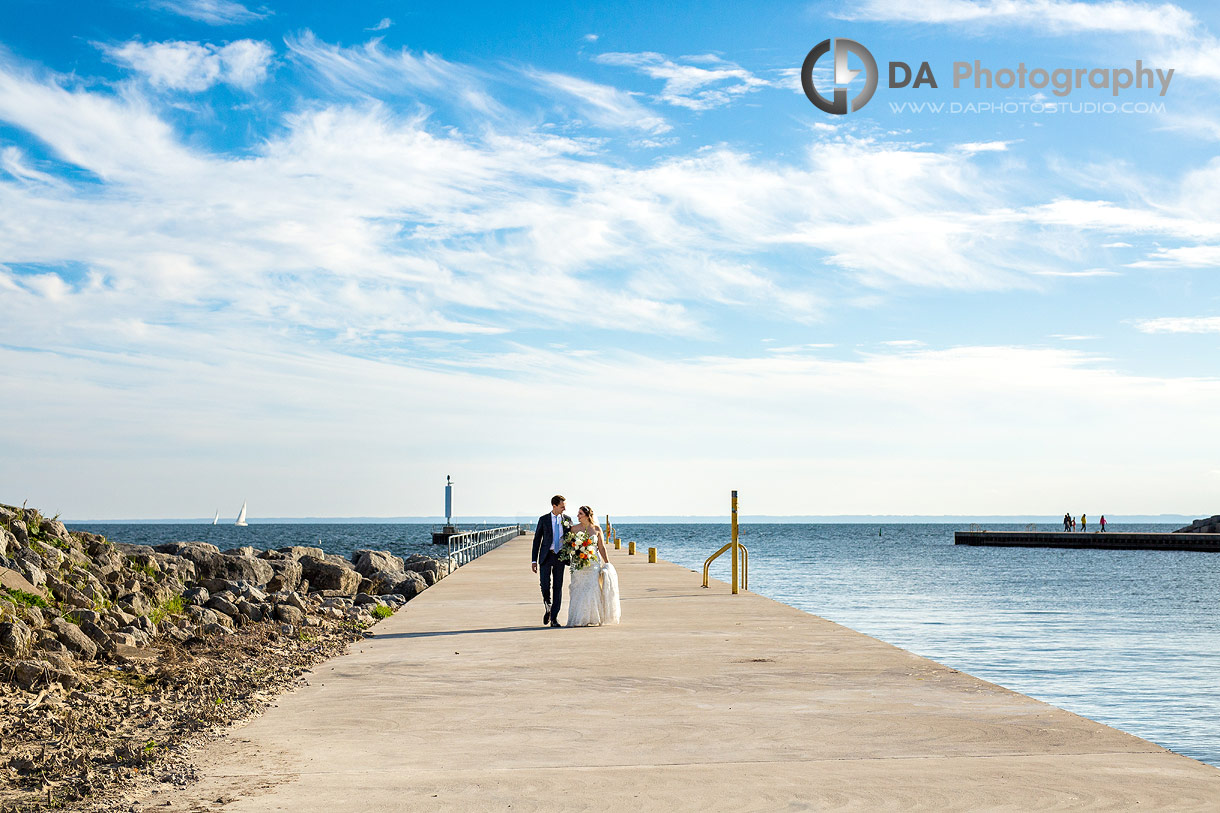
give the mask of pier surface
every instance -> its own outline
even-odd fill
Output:
[[[1093,532],[1021,531],[956,531],[954,544],[963,545],[1017,547],[1043,547],[1092,549],[1201,551],[1220,552],[1220,533],[1163,533]]]
[[[1124,733],[951,669],[819,618],[748,592],[733,597],[722,582],[702,590],[700,575],[673,564],[611,551],[621,579],[623,623],[615,628],[542,629],[542,607],[524,536],[478,559],[420,595],[348,655],[321,664],[308,676],[310,684],[197,754],[200,783],[147,798],[139,810],[200,811],[511,810],[1127,810],[1136,809],[1215,810],[1220,802],[1220,771]]]

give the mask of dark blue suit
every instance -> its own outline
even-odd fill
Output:
[[[552,550],[554,542],[553,514],[549,512],[539,518],[532,546],[532,561],[538,563],[541,590],[544,601],[548,608],[551,624],[558,625],[558,615],[562,605],[565,565],[559,561],[556,553]],[[562,522],[566,520],[570,525],[571,519],[565,514],[560,517]]]

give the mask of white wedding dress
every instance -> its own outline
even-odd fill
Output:
[[[572,570],[569,591],[569,606],[566,626],[571,627],[619,624],[621,615],[617,572],[611,564],[601,562],[599,556],[599,561],[580,570]]]

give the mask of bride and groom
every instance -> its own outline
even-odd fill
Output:
[[[552,510],[539,518],[532,546],[532,571],[539,574],[544,606],[543,624],[559,628],[558,616],[563,604],[564,571],[571,569],[570,599],[566,626],[571,627],[620,623],[620,606],[617,573],[610,563],[602,533],[589,506],[580,506],[577,525],[565,512],[566,505],[564,496],[556,495],[551,500]],[[596,544],[596,559],[582,567],[566,561],[563,555],[565,537],[582,532]]]

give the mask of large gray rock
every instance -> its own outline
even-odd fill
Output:
[[[206,588],[197,586],[184,591],[182,595],[183,601],[185,605],[191,605],[202,606],[206,604],[210,597],[209,591]]]
[[[53,577],[47,578],[47,584],[53,596],[58,600],[72,607],[84,609],[92,609],[95,603],[74,586]]]
[[[52,619],[50,626],[56,633],[59,640],[69,651],[85,660],[91,660],[95,658],[97,653],[97,645],[77,626],[62,618]]]
[[[335,591],[347,595],[355,595],[361,581],[361,575],[353,569],[343,559],[341,564],[312,556],[304,556],[299,560],[303,570],[303,577],[309,581],[311,590],[318,591],[324,590]]]
[[[405,573],[404,577],[394,588],[391,592],[403,595],[408,599],[414,598],[417,595],[427,589],[428,585],[423,576],[415,571],[409,571]]]
[[[397,587],[406,577],[406,571],[378,571],[369,575],[367,588],[363,591],[376,596],[394,593]],[[362,588],[366,587],[362,582]]]
[[[210,598],[206,603],[207,607],[232,617],[236,617],[240,614],[240,610],[237,605],[224,596],[216,595]]]
[[[83,621],[79,626],[80,631],[84,633],[97,647],[100,651],[107,652],[113,649],[113,643],[108,632],[95,623],[88,621]]]
[[[319,547],[291,546],[278,548],[277,552],[285,555],[294,560],[298,560],[305,556],[310,556],[320,559],[325,559],[325,552]]]
[[[147,600],[140,592],[134,592],[121,596],[116,601],[124,611],[136,616],[146,615],[152,608]]]
[[[1216,533],[1220,532],[1220,515],[1215,515],[1210,517],[1196,520],[1189,525],[1179,529],[1174,533]]]
[[[300,586],[303,576],[303,567],[297,559],[286,558],[267,560],[274,572],[273,577],[267,582],[266,586],[269,592],[294,591]]]
[[[6,528],[0,526],[0,557],[6,557],[16,550],[17,546],[17,541],[15,536]]]
[[[19,546],[24,547],[28,544],[29,539],[28,530],[25,522],[20,519],[13,519],[10,524],[10,529],[16,540]]]
[[[72,539],[65,526],[61,521],[53,519],[44,519],[41,526],[41,530],[43,535],[69,543]]]
[[[230,556],[222,554],[215,545],[201,542],[175,542],[157,546],[155,551],[185,558],[194,564],[197,580],[216,578],[232,580],[243,580],[258,585],[264,585],[273,577],[274,572],[269,564],[264,560],[243,556]]]
[[[374,572],[404,572],[404,560],[391,554],[387,551],[367,550],[357,550],[352,555],[351,560],[357,572],[366,577],[371,577]]]
[[[47,584],[48,580],[48,576],[43,569],[28,558],[20,559],[21,569],[27,580],[36,587],[40,588]]]
[[[421,573],[428,585],[432,585],[449,574],[449,564],[445,561],[420,554],[414,554],[405,561],[404,565],[406,570]]]
[[[284,603],[276,606],[274,612],[276,618],[282,622],[288,624],[295,626],[300,626],[304,623],[305,615],[300,609],[289,604]]]
[[[33,648],[34,636],[30,627],[21,621],[0,623],[0,652],[9,657],[16,659],[25,658],[29,656]]]

